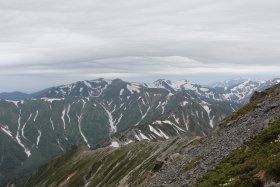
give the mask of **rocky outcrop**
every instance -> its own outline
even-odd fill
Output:
[[[255,91],[250,100],[250,102],[256,101],[261,99],[265,97],[266,95],[266,93],[262,92]]]
[[[260,100],[265,98],[266,97],[272,97],[280,94],[280,84],[278,84],[261,92],[255,91],[250,100],[250,102]]]

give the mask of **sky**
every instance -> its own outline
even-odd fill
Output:
[[[128,81],[149,82],[161,78],[175,80],[186,79],[196,83],[204,84],[239,77],[261,79],[268,79],[280,76],[280,0],[237,0],[231,1],[217,0],[92,0],[0,0],[0,92],[17,90],[30,92],[57,85],[69,83],[80,80],[89,80],[103,77],[109,79],[120,78]]]

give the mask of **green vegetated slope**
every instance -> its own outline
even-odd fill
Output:
[[[147,183],[154,173],[153,170],[154,169],[156,160],[163,160],[166,162],[173,161],[180,158],[180,150],[189,143],[189,138],[175,138],[162,142],[153,142],[143,141],[126,145],[116,149],[111,147],[102,148],[95,150],[89,150],[84,146],[74,146],[63,156],[53,160],[38,169],[39,170],[26,181],[18,186],[33,186],[85,186],[85,185],[94,187],[97,186],[116,186],[120,185],[127,186],[125,185],[134,186],[147,186]]]
[[[24,152],[20,149],[23,149],[17,144],[8,138],[7,135],[4,134],[0,132],[0,145],[1,149],[0,156],[1,160],[0,161],[0,170],[3,172],[0,172],[0,181],[4,181],[6,178],[7,174],[10,175],[12,175],[12,170],[14,169],[14,165],[21,165],[21,164],[25,159],[26,156]]]
[[[71,97],[53,101],[40,99],[36,100],[25,100],[21,102],[13,102],[2,100],[0,102],[0,151],[0,184],[6,181],[12,181],[16,178],[20,178],[29,174],[37,168],[41,164],[52,157],[63,153],[65,149],[73,144],[79,144],[87,142],[93,146],[104,141],[109,135],[108,119],[104,112],[102,112],[102,108],[94,99],[88,100],[81,98],[69,98]],[[82,132],[87,137],[83,140]],[[80,122],[77,118],[82,115]]]
[[[241,148],[235,151],[226,158],[213,170],[209,171],[206,175],[199,179],[196,186],[200,187],[217,186],[242,186],[246,187],[253,186],[262,186],[266,183],[272,181],[280,182],[280,120],[277,120],[266,130],[262,132],[253,138],[249,141]]]

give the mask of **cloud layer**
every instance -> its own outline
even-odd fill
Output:
[[[22,1],[18,0],[0,1],[0,79],[9,79],[15,88],[20,85],[18,79],[26,82],[26,89],[35,89],[42,84],[46,86],[74,80],[101,77],[114,78],[118,77],[137,80],[144,76],[150,78],[167,76],[190,76],[206,73],[212,74],[221,73],[245,74],[250,73],[280,73],[280,21],[280,0],[236,0],[231,2],[219,0],[174,0],[170,1],[150,0],[85,0],[81,1],[71,0],[46,0],[42,1],[32,0]],[[2,89],[13,89],[6,83],[0,82]]]

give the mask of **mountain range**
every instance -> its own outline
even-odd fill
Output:
[[[280,84],[278,84],[262,92],[256,92],[251,98],[250,102],[243,107],[222,120],[208,136],[194,136],[184,135],[171,138],[167,140],[157,142],[144,140],[119,147],[107,147],[91,150],[85,145],[77,146],[73,146],[62,156],[54,159],[41,166],[32,176],[18,184],[25,187],[34,186],[144,186],[155,187],[164,186],[194,186],[198,187],[219,186],[279,186],[280,182],[279,161],[280,151],[279,147],[280,139]]]
[[[26,176],[40,165],[55,156],[65,153],[72,145],[85,144],[88,148],[93,149],[106,146],[117,147],[142,140],[155,141],[172,139],[180,134],[189,137],[204,136],[210,134],[219,122],[231,113],[235,111],[248,102],[254,91],[259,91],[278,83],[280,79],[254,82],[246,80],[235,85],[225,85],[225,87],[209,87],[193,84],[186,80],[180,81],[158,80],[152,83],[132,83],[117,79],[112,80],[100,79],[89,81],[81,81],[66,85],[49,88],[28,96],[24,99],[17,99],[10,96],[0,100],[0,138],[1,142],[0,159],[0,184],[9,181]]]

